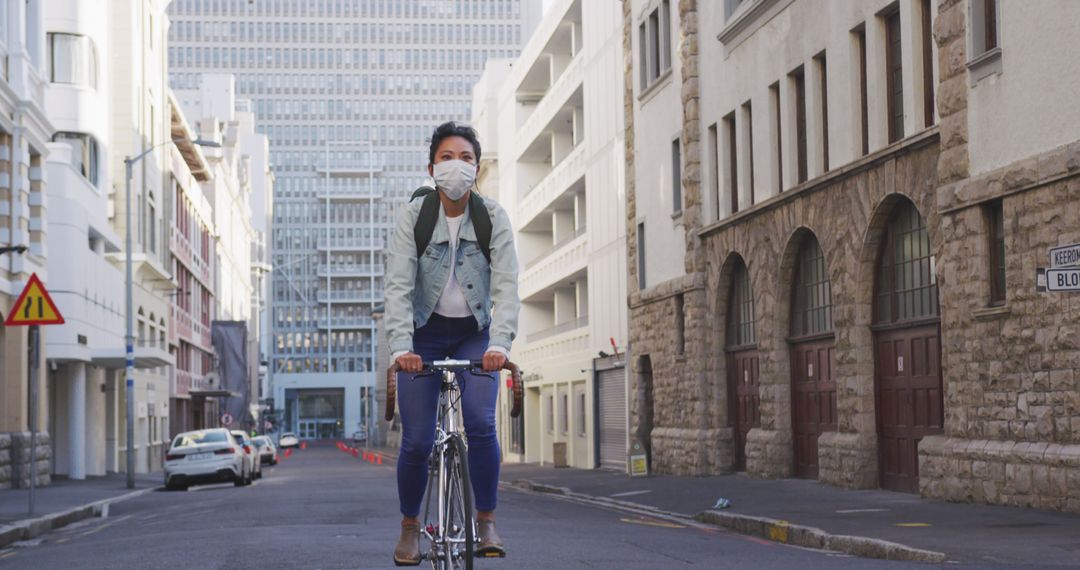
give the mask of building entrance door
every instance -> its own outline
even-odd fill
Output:
[[[906,201],[896,207],[891,217],[879,257],[874,310],[874,326],[875,388],[878,437],[880,483],[883,488],[911,493],[918,492],[918,443],[924,436],[943,433],[943,388],[941,370],[939,310],[935,261],[928,234],[922,218],[912,203]]]
[[[729,416],[733,431],[733,459],[735,471],[746,470],[746,455],[745,450],[748,433],[751,429],[760,425],[758,370],[758,356],[756,342],[756,324],[753,294],[747,268],[742,260],[738,258],[732,271],[727,321],[726,357]]]
[[[312,439],[316,437],[316,428],[317,422],[313,420],[299,420],[299,439]]]

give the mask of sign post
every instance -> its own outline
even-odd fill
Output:
[[[11,310],[4,323],[5,326],[28,326],[28,362],[30,447],[29,458],[29,498],[28,510],[30,515],[34,515],[36,492],[36,441],[38,405],[38,390],[37,371],[40,358],[40,325],[64,324],[65,321],[35,272],[30,278]]]

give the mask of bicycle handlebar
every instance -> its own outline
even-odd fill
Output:
[[[519,367],[508,359],[500,370],[508,370],[511,374],[511,383],[510,387],[513,398],[511,412],[511,417],[515,418],[521,415],[523,401],[523,386]],[[442,360],[444,361],[423,362],[424,371],[419,374],[430,374],[437,370],[482,370],[483,360]],[[397,374],[402,371],[400,365],[395,361],[387,371],[385,420],[389,422],[393,420],[395,414]]]

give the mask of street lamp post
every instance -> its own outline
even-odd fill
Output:
[[[125,216],[126,233],[125,244],[125,300],[126,330],[125,338],[126,422],[126,480],[127,488],[135,488],[134,473],[134,367],[133,298],[132,217],[132,198],[131,185],[134,165],[155,150],[165,145],[182,141],[185,139],[173,139],[151,147],[134,157],[124,158],[125,172],[126,209]],[[190,142],[196,145],[215,148],[221,147],[219,143],[198,139]]]

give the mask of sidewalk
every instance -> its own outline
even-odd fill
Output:
[[[847,537],[862,537],[944,554],[946,559],[962,562],[1026,565],[1075,566],[1080,564],[1080,516],[1032,509],[928,501],[913,495],[877,490],[845,490],[807,480],[760,480],[740,474],[698,478],[659,476],[633,479],[624,474],[605,470],[557,469],[530,464],[503,464],[500,480],[541,492],[561,492],[560,488],[599,499],[628,502],[692,517],[743,532],[794,543],[799,531],[813,535],[831,537],[833,545],[848,542]],[[711,510],[720,496],[732,502],[729,509]]]
[[[84,480],[69,480],[54,477],[50,485],[35,489],[35,511],[32,517],[28,512],[29,489],[16,489],[0,490],[0,548],[17,541],[30,539],[50,530],[99,514],[103,505],[148,492],[161,487],[163,479],[162,472],[135,475],[135,489],[127,489],[126,484],[126,474],[114,473],[99,477],[89,477]]]

